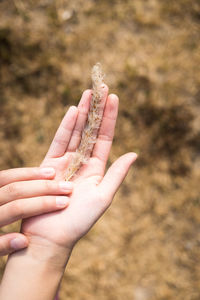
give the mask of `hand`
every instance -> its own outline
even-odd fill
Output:
[[[10,255],[6,267],[0,289],[0,298],[7,300],[14,299],[20,299],[41,300],[54,299],[57,289],[59,285],[73,246],[92,226],[104,212],[111,203],[115,193],[119,187],[127,173],[129,168],[136,158],[136,154],[132,153],[127,154],[119,158],[108,170],[104,177],[105,168],[113,138],[118,106],[118,98],[114,95],[107,96],[108,90],[105,86],[105,92],[102,101],[103,107],[105,104],[104,114],[97,141],[95,145],[89,162],[81,167],[78,173],[73,179],[74,187],[73,192],[69,198],[69,206],[61,211],[30,218],[23,221],[22,228],[22,233],[28,237],[30,242],[28,248]],[[78,107],[71,107],[61,123],[50,148],[41,166],[44,167],[53,167],[56,171],[56,175],[55,180],[59,181],[64,179],[65,175],[65,171],[72,154],[77,148],[80,142],[82,130],[86,121],[91,95],[91,91],[88,90],[84,92]],[[18,275],[13,282],[13,274]],[[26,278],[26,284],[24,284],[24,278]]]
[[[67,194],[71,192],[72,186],[65,182],[63,183],[69,185],[65,191],[54,179],[55,171],[53,168],[21,168],[6,170],[0,172],[0,227],[7,225],[18,220],[62,209],[69,204],[69,198],[66,196],[54,196],[61,194]],[[28,240],[26,236],[20,233],[11,233],[0,236],[0,255],[6,255],[14,251],[24,248],[28,246]]]
[[[69,205],[65,210],[23,220],[22,232],[30,238],[30,242],[38,246],[47,245],[57,246],[63,249],[72,249],[75,243],[85,234],[86,234],[93,225],[105,211],[111,203],[115,193],[125,177],[131,165],[137,157],[135,153],[130,153],[122,156],[109,168],[105,176],[104,175],[106,165],[113,138],[118,109],[118,97],[115,95],[108,95],[108,89],[105,85],[104,90],[104,94],[102,102],[105,106],[103,118],[97,141],[95,145],[90,159],[88,163],[82,166],[78,173],[73,179],[74,185],[74,189],[72,194],[69,199]],[[65,171],[72,154],[77,148],[80,142],[82,129],[83,129],[87,118],[91,96],[91,90],[86,90],[83,94],[78,107],[71,107],[68,111],[61,123],[48,152],[41,166],[44,167],[53,167],[56,171],[56,180],[63,180],[65,175]]]

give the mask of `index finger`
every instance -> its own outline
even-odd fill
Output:
[[[38,179],[52,179],[55,175],[55,171],[54,169],[50,167],[44,168],[35,167],[33,168],[16,168],[5,170],[0,171],[0,188],[8,184],[19,181],[22,181]]]
[[[71,138],[72,133],[75,125],[78,113],[78,111],[77,107],[73,106],[71,106],[66,114],[63,119],[57,131],[53,140],[47,153],[46,158],[50,158],[61,157],[65,152]]]

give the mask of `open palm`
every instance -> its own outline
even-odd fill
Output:
[[[118,98],[114,95],[108,95],[108,89],[105,85],[101,103],[104,110],[102,123],[99,132],[97,142],[95,145],[88,163],[82,166],[75,177],[73,178],[74,186],[73,192],[69,199],[69,206],[61,211],[30,218],[23,221],[22,228],[22,232],[30,237],[39,238],[39,240],[46,240],[60,246],[67,247],[72,247],[92,226],[104,212],[111,203],[114,195],[127,173],[130,166],[137,157],[134,153],[127,154],[121,157],[112,165],[104,176],[105,169],[113,138],[118,109]],[[72,155],[76,150],[79,145],[81,138],[81,134],[87,119],[91,95],[91,90],[86,90],[83,94],[78,107],[71,107],[63,119],[46,156],[41,166],[55,167],[56,173],[55,180],[63,180],[65,176],[65,172]]]

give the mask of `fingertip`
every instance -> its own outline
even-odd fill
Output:
[[[137,158],[137,154],[133,152],[128,152],[130,153],[127,153],[121,156],[116,162],[119,162],[119,166],[120,166],[125,169],[127,173],[133,163],[135,162]]]
[[[10,245],[11,249],[16,250],[18,250],[26,248],[28,245],[28,241],[26,237],[22,235],[14,238],[10,241]]]
[[[81,97],[80,101],[78,105],[78,109],[80,112],[80,109],[82,113],[88,113],[90,102],[92,94],[92,90],[88,89],[84,91]]]
[[[119,97],[115,94],[110,94],[109,97],[110,100],[114,102],[118,102],[119,101]]]
[[[69,109],[76,110],[77,110],[77,107],[74,105],[73,105],[69,107],[71,108]]]
[[[91,89],[86,89],[83,93],[83,95],[90,95],[92,91]]]
[[[69,130],[72,130],[74,127],[78,114],[78,108],[75,106],[70,106],[69,110],[67,111],[65,116],[61,124],[66,128],[69,128]]]
[[[114,94],[110,94],[107,99],[107,105],[109,113],[109,115],[111,111],[113,112],[112,115],[114,112],[114,115],[110,117],[112,118],[116,118],[117,116],[118,110],[119,100],[118,96]]]
[[[75,106],[70,106],[68,110],[67,110],[63,119],[61,123],[61,124],[65,129],[69,123],[71,124],[75,123],[76,118],[78,114],[78,108]]]
[[[134,152],[131,152],[127,153],[121,156],[119,159],[122,160],[130,161],[132,163],[137,159],[138,155]]]
[[[131,166],[136,160],[138,156],[136,153],[132,152],[125,154],[127,158],[128,162],[126,163],[129,164],[129,169]]]
[[[68,112],[73,113],[75,114],[78,110],[79,109],[75,106],[70,106],[70,107],[68,111]]]
[[[138,157],[137,153],[133,152],[132,152],[128,153],[128,154],[132,160],[134,162]]]
[[[90,89],[86,89],[82,94],[81,101],[80,101],[78,106],[82,105],[82,101],[83,102],[87,99],[91,97],[92,93],[92,90]]]

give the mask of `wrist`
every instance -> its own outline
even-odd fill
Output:
[[[29,246],[25,249],[23,251],[23,255],[28,259],[33,261],[33,262],[42,264],[46,266],[46,267],[58,272],[64,272],[67,263],[71,254],[72,250],[72,248],[63,247],[63,246],[55,244],[55,243],[38,236],[30,236],[32,237],[26,236],[29,240]],[[22,253],[22,251],[19,252]]]
[[[31,237],[28,248],[14,253],[10,255],[6,267],[1,285],[0,294],[0,298],[7,300],[14,299],[26,300],[24,299],[36,300],[53,299],[60,284],[66,265],[71,253],[72,249],[67,249],[37,237]],[[17,276],[13,282],[13,274],[17,274]],[[31,295],[30,291],[35,291]]]

